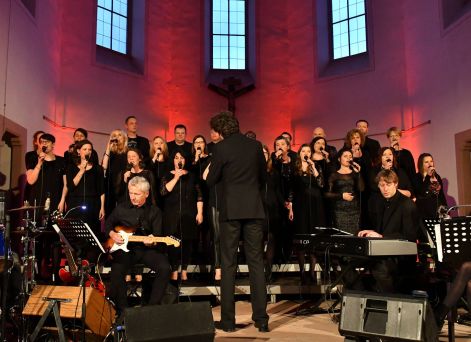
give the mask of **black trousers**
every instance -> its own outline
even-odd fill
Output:
[[[263,220],[245,219],[247,220],[238,220],[222,221],[220,226],[221,260],[222,271],[221,288],[221,321],[223,326],[228,327],[235,327],[235,302],[234,297],[235,279],[237,264],[237,251],[241,230],[243,234],[245,254],[249,269],[249,275],[253,322],[264,323],[268,322],[268,316],[266,311],[267,301],[267,294],[264,275],[263,252],[263,230],[262,226]]]
[[[130,272],[132,266],[137,263],[141,263],[156,272],[156,276],[153,282],[152,287],[149,304],[160,304],[165,292],[169,279],[170,271],[170,267],[167,256],[153,249],[147,248],[136,248],[127,253],[121,250],[116,251],[112,254],[113,260],[111,270],[111,287],[108,294],[115,302],[118,312],[127,307],[127,286],[125,280],[126,275]]]

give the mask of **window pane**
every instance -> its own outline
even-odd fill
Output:
[[[212,0],[212,30],[213,44],[212,55],[213,63],[212,61],[213,68],[225,68],[234,69],[245,68],[245,48],[246,44],[245,11],[246,7],[245,0]]]
[[[365,52],[367,51],[366,38],[366,27],[365,4],[365,0],[331,0],[332,16],[332,50],[334,59],[345,57]]]
[[[96,40],[98,45],[103,46],[124,54],[127,53],[127,34],[128,20],[127,16],[128,8],[128,0],[97,0],[97,6]]]

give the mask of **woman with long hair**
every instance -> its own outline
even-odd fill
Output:
[[[386,135],[390,143],[390,146],[393,148],[398,168],[402,168],[411,181],[414,177],[416,172],[414,159],[412,153],[408,150],[402,147],[401,143],[402,133],[400,129],[396,127],[392,127],[387,130]]]
[[[193,240],[197,238],[197,226],[203,222],[203,200],[200,185],[194,174],[188,171],[188,158],[180,148],[176,148],[170,155],[170,159],[173,163],[173,168],[162,179],[161,193],[164,198],[163,225],[165,235],[174,235],[182,240],[180,248],[169,247],[169,259],[172,266],[172,271],[171,280],[178,280],[178,269],[181,265],[181,280],[187,280],[187,267],[189,263],[192,250]]]
[[[149,195],[147,199],[148,203],[156,204],[155,186],[155,182],[153,174],[150,170],[146,168],[144,162],[144,158],[142,154],[139,149],[135,148],[128,148],[126,154],[127,160],[127,164],[126,169],[123,174],[121,186],[122,192],[124,195],[121,200],[124,201],[130,201],[129,199],[128,190],[127,186],[129,181],[134,177],[138,176],[143,177],[148,181],[151,186],[151,190]]]
[[[312,234],[315,227],[321,227],[325,226],[325,217],[322,192],[324,185],[324,178],[322,172],[321,166],[312,160],[312,152],[309,144],[302,144],[298,151],[298,157],[296,163],[295,175],[293,179],[293,209],[292,211],[295,234]],[[301,280],[305,281],[304,271],[305,267],[305,257],[308,256],[310,261],[310,274],[313,281],[316,281],[315,270],[316,258],[312,250],[303,248],[300,244],[297,248],[298,261],[301,274]]]
[[[103,168],[92,161],[93,144],[87,140],[81,140],[76,145],[77,155],[73,158],[74,162],[69,164],[67,168],[66,175],[68,194],[66,202],[69,211],[68,217],[73,218],[80,219],[89,225],[92,230],[99,239],[101,238],[101,226],[100,221],[105,217],[105,204],[104,175]],[[77,246],[83,250],[82,254],[90,252],[88,259],[93,263],[96,263],[96,256],[93,249],[87,250],[90,246]]]
[[[163,199],[160,193],[161,184],[161,180],[164,175],[166,175],[169,169],[169,153],[167,144],[163,137],[159,136],[155,136],[152,141],[150,149],[151,167],[154,177],[155,184],[152,190],[156,196],[156,205],[161,209],[163,209]]]
[[[262,196],[265,212],[264,228],[265,240],[267,244],[265,252],[265,273],[267,282],[270,283],[272,279],[272,267],[275,254],[275,248],[277,244],[277,239],[279,243],[283,216],[286,212],[284,205],[284,200],[281,188],[281,177],[277,169],[273,167],[272,159],[270,157],[270,152],[268,146],[263,145],[263,151],[266,162],[266,169],[267,173],[266,182],[263,186],[262,192]]]
[[[342,148],[337,155],[339,163],[339,168],[336,172],[331,174],[328,181],[328,190],[324,196],[332,201],[334,225],[337,228],[355,235],[358,233],[360,226],[360,194],[364,189],[364,183],[360,174],[361,170],[361,166],[353,160],[353,155],[350,148]]]
[[[434,159],[430,153],[422,153],[418,159],[417,166],[418,170],[413,181],[416,198],[416,203],[419,213],[423,219],[431,219],[438,218],[438,213],[437,211],[440,206],[447,206],[447,203],[445,195],[443,191],[443,184],[441,176],[436,171]]]
[[[196,254],[202,258],[196,261],[200,264],[208,264],[211,258],[210,247],[213,244],[211,240],[214,234],[210,234],[209,197],[209,189],[202,177],[204,171],[210,162],[209,154],[205,137],[199,134],[193,137],[191,150],[192,152],[192,163],[190,169],[199,183],[204,205],[203,208],[203,213],[204,219],[202,224],[198,226],[199,234],[194,247],[197,252]],[[215,273],[217,268],[215,264]]]
[[[121,180],[126,169],[127,163],[127,159],[126,155],[127,151],[127,136],[125,132],[119,129],[115,129],[110,134],[105,150],[101,164],[104,170],[105,176],[105,211],[107,218],[116,206],[119,199],[125,194],[122,194]]]

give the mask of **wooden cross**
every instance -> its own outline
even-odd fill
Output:
[[[241,80],[231,76],[231,77],[223,79],[223,84],[227,86],[227,89],[218,86],[210,83],[208,86],[208,88],[227,98],[228,100],[228,110],[235,114],[236,108],[235,102],[236,98],[256,88],[253,83],[247,86],[236,90],[236,87],[241,85]]]

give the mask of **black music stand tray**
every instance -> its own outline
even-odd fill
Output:
[[[59,219],[53,226],[54,229],[59,235],[64,244],[72,251],[75,251],[72,246],[77,246],[86,245],[98,248],[102,253],[106,253],[100,242],[88,225],[81,220],[73,219]],[[80,267],[80,272],[81,276],[80,285],[83,289],[82,294],[82,341],[86,342],[85,335],[85,321],[86,313],[85,280],[86,278],[85,273],[89,271],[85,269],[81,265],[77,265]]]
[[[455,268],[459,267],[465,262],[471,260],[471,217],[458,217],[454,218],[439,220],[440,223],[434,225],[434,235],[437,253],[437,260],[446,265]],[[455,321],[454,309],[448,313],[448,321],[449,341],[455,341],[454,321]]]
[[[106,253],[102,245],[99,240],[88,225],[81,220],[75,219],[60,219],[52,226],[59,235],[61,239],[71,251],[76,250],[71,246],[79,246],[85,244],[89,246],[93,246],[99,249],[102,253]]]

